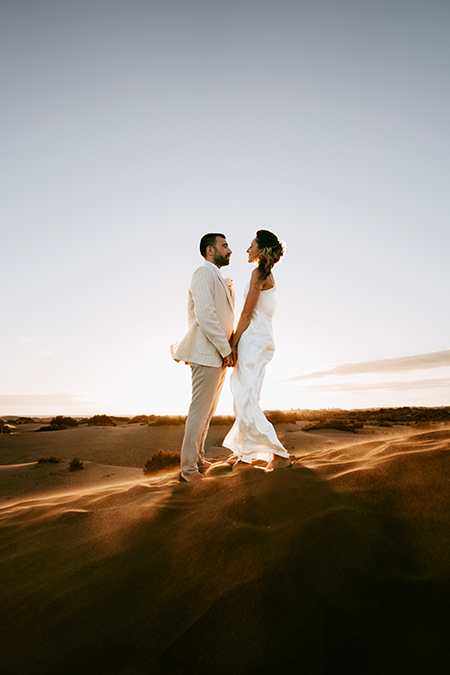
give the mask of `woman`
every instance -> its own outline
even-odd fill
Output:
[[[246,300],[236,330],[230,341],[234,358],[237,354],[237,364],[231,376],[231,390],[234,398],[235,422],[232,428],[223,441],[223,445],[238,455],[238,459],[232,470],[251,467],[253,460],[261,459],[269,460],[266,469],[286,468],[292,466],[289,455],[279,441],[272,425],[267,419],[259,406],[260,395],[266,367],[273,357],[275,348],[272,329],[272,318],[276,310],[275,287],[272,269],[284,254],[283,246],[274,234],[266,230],[259,230],[247,250],[249,263],[257,263],[245,292]]]

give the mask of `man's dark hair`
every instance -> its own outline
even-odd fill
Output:
[[[206,259],[206,250],[208,246],[212,246],[216,249],[216,237],[220,237],[226,239],[225,235],[218,233],[208,233],[203,236],[200,241],[200,252],[202,256]]]

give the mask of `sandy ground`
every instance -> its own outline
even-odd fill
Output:
[[[408,427],[379,428],[365,427],[356,434],[330,430],[303,432],[300,425],[277,425],[277,432],[294,459],[294,468],[272,472],[257,468],[234,474],[225,460],[229,452],[219,446],[228,428],[211,427],[207,455],[217,461],[201,484],[179,484],[177,469],[146,478],[141,467],[158,449],[179,451],[184,427],[119,426],[114,428],[81,428],[33,434],[33,425],[23,425],[15,434],[0,436],[0,648],[2,671],[7,674],[60,675],[126,675],[194,673],[237,674],[269,673],[402,675],[450,673],[450,586],[450,427],[442,425],[422,431]],[[82,472],[68,472],[69,461],[76,455],[85,463]],[[60,464],[37,464],[39,456],[61,456]]]

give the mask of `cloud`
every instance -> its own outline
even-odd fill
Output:
[[[436,368],[450,366],[450,349],[440,351],[410,356],[352,363],[344,364],[336,366],[324,371],[316,371],[311,373],[290,378],[282,381],[302,381],[331,376],[343,376],[372,373],[382,374]]]
[[[389,391],[406,391],[430,389],[441,388],[450,388],[450,378],[438,378],[434,379],[426,379],[411,381],[391,381],[365,384],[345,383],[306,385],[301,387],[301,391],[307,393],[322,393],[335,392],[356,393],[376,390]]]

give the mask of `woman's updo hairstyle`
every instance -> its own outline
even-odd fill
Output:
[[[256,243],[261,252],[260,251],[258,262],[258,269],[260,272],[260,282],[265,281],[269,276],[274,265],[280,260],[284,253],[284,246],[278,239],[276,235],[269,231],[265,230],[260,230],[256,232]]]

